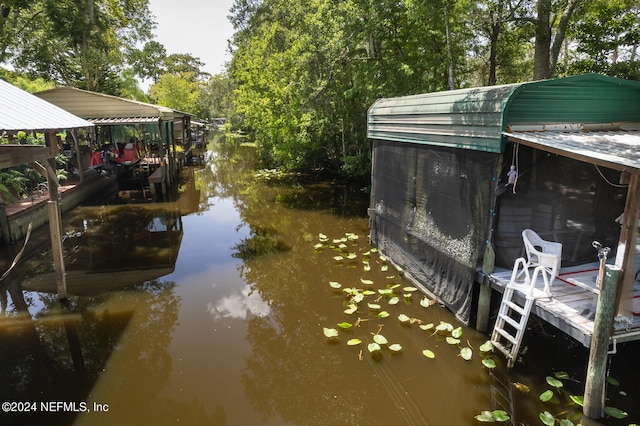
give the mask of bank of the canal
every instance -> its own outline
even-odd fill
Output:
[[[239,145],[213,144],[202,167],[188,169],[173,201],[140,205],[124,192],[115,204],[79,207],[63,218],[68,273],[76,279],[69,302],[62,307],[48,287],[47,275],[51,268],[49,255],[29,258],[2,288],[2,316],[0,320],[0,399],[12,403],[0,416],[2,424],[136,425],[140,424],[241,425],[465,425],[478,423],[475,416],[504,404],[513,424],[540,424],[541,412],[579,423],[581,410],[570,397],[582,390],[588,352],[572,341],[533,322],[524,343],[522,359],[508,375],[501,357],[481,353],[488,336],[459,325],[449,311],[424,299],[393,265],[368,246],[367,188],[351,187],[338,181],[320,181],[301,176],[256,171],[253,149]],[[623,344],[610,367],[617,384],[609,386],[609,405],[629,413],[624,420],[606,419],[607,424],[627,425],[638,421],[638,370],[633,361],[636,346]],[[36,413],[26,413],[20,402],[35,402]],[[560,377],[562,388],[552,387],[546,377]],[[551,389],[551,399],[545,403],[538,396]]]

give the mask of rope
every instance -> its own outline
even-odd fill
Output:
[[[23,245],[21,249],[16,256],[13,261],[13,262],[7,271],[0,277],[0,281],[4,280],[9,274],[12,270],[17,264],[21,257],[25,249],[31,234],[32,226],[32,222],[30,222],[28,226],[28,228]]]
[[[613,187],[620,188],[628,188],[628,185],[626,185],[616,184],[609,181],[603,174],[598,166],[594,164],[594,166],[598,172],[599,174],[606,183]]]

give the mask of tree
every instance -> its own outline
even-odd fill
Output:
[[[197,104],[200,88],[193,80],[192,75],[180,76],[172,74],[164,74],[157,83],[150,87],[149,94],[153,101],[158,104],[164,106],[180,111],[190,113],[195,113],[197,109]]]
[[[573,15],[576,8],[584,0],[564,0],[560,1],[546,0],[538,0],[536,9],[537,15],[535,19],[534,73],[533,78],[535,80],[547,79],[555,76],[556,67],[559,55],[566,36],[566,32]]]
[[[581,19],[574,23],[572,31],[577,47],[570,61],[564,65],[564,72],[570,74],[593,72],[640,80],[640,64],[638,55],[640,47],[640,4],[632,0],[619,1],[607,0],[597,0],[588,3],[581,14]]]
[[[98,2],[69,0],[38,0],[30,2],[16,0],[3,2],[8,21],[0,20],[1,40],[4,44],[2,51],[16,68],[44,78],[52,79],[59,83],[112,94],[119,94],[120,86],[118,79],[129,49],[133,46],[148,39],[154,24],[149,17],[148,0],[102,0]],[[14,31],[10,36],[7,31]]]

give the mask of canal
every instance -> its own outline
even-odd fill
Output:
[[[184,424],[189,425],[457,425],[480,424],[476,417],[503,408],[511,415],[506,424],[543,424],[541,418],[580,424],[580,405],[588,351],[561,334],[534,321],[525,339],[522,359],[508,375],[501,356],[485,351],[488,336],[458,324],[450,312],[422,295],[395,265],[368,245],[367,187],[305,176],[257,169],[254,147],[211,142],[202,165],[188,168],[171,202],[141,203],[146,194],[124,191],[105,203],[81,206],[64,215],[63,229],[69,300],[61,304],[55,296],[55,280],[45,232],[35,232],[29,245],[38,247],[38,255],[27,256],[1,285],[0,370],[1,424],[94,425]],[[629,425],[640,420],[637,356],[639,345],[620,345],[612,363],[607,405],[629,414],[623,420],[607,417],[603,424]],[[6,270],[13,256],[5,256],[2,271]]]

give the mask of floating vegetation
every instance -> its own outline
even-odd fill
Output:
[[[493,411],[484,411],[480,414],[475,416],[476,419],[481,422],[505,422],[511,419],[506,411],[502,410],[495,410]]]
[[[446,347],[456,350],[463,361],[471,361],[474,357],[474,349],[463,337],[463,328],[444,321],[433,323],[399,312],[400,306],[409,305],[417,302],[423,309],[430,309],[436,302],[419,293],[419,288],[399,283],[397,277],[403,277],[402,268],[389,263],[386,257],[380,255],[376,249],[359,245],[359,236],[350,233],[338,238],[332,238],[320,232],[315,241],[310,240],[315,253],[332,252],[331,256],[336,262],[335,267],[355,268],[363,274],[352,283],[343,284],[337,281],[329,281],[329,286],[334,296],[339,293],[344,295],[343,304],[345,314],[358,319],[354,321],[337,321],[337,328],[323,327],[323,333],[329,343],[345,344],[349,347],[357,347],[356,356],[362,361],[367,351],[373,359],[396,354],[404,350],[400,343],[390,342],[387,333],[382,334],[383,327],[391,321],[396,321],[408,330],[416,323],[418,332],[424,332],[427,337],[446,342]],[[540,421],[546,425],[575,426],[573,422],[582,415],[574,408],[583,406],[583,396],[571,394],[565,387],[566,381],[577,382],[564,372],[557,372],[552,376],[547,376],[545,380],[549,388],[538,394],[538,400],[545,404],[554,404],[553,411],[544,411],[539,414]],[[475,352],[483,368],[489,371],[496,368],[493,344],[487,339]],[[486,410],[475,416],[478,422],[506,422],[511,419],[508,412],[501,410]],[[625,418],[628,413],[608,405],[604,410],[607,416],[619,419]],[[422,356],[430,360],[436,360],[435,344],[420,349]],[[373,319],[379,322],[376,332],[368,332],[361,328],[361,323]],[[524,383],[514,382],[514,388],[526,395],[532,390]],[[385,274],[383,279],[378,275],[396,268],[397,274]],[[350,335],[348,339],[341,339],[339,329]],[[618,387],[618,382],[609,377],[609,385]],[[568,407],[563,411],[556,410],[558,404]],[[619,391],[619,395],[625,395],[624,391]]]
[[[418,292],[419,288],[394,282],[396,275],[385,275],[386,281],[367,277],[366,273],[386,272],[393,267],[402,275],[402,268],[389,264],[385,256],[379,254],[375,248],[364,248],[359,245],[359,235],[348,233],[341,237],[335,238],[319,232],[316,241],[311,241],[315,254],[328,250],[335,252],[331,257],[336,261],[336,265],[348,267],[361,264],[364,275],[359,278],[359,286],[345,286],[337,281],[329,281],[329,286],[334,290],[341,290],[345,297],[343,313],[347,315],[363,314],[382,320],[389,318],[392,314],[382,306],[389,305],[398,305],[402,299],[405,304],[410,304],[414,293]],[[408,328],[417,323],[422,331],[430,331],[431,335],[443,339],[451,346],[456,347],[462,360],[470,361],[473,357],[473,348],[462,345],[463,329],[443,321],[438,324],[423,324],[424,321],[401,312],[395,315],[399,323]],[[368,352],[378,359],[385,350],[397,354],[403,349],[401,344],[389,342],[386,336],[381,333],[385,324],[379,324],[378,330],[368,335],[348,338],[346,346],[358,346],[366,342]],[[492,358],[493,354],[493,345],[488,341],[479,348],[482,355],[482,365],[488,369],[495,368],[495,362]],[[355,334],[365,319],[359,318],[356,322],[344,321],[337,323],[338,328]],[[322,329],[326,338],[332,341],[339,340],[338,329],[326,327]],[[419,301],[420,306],[428,309],[436,303],[423,295]],[[424,349],[421,354],[428,359],[435,359],[436,355],[431,349]],[[357,355],[362,360],[362,350]]]

